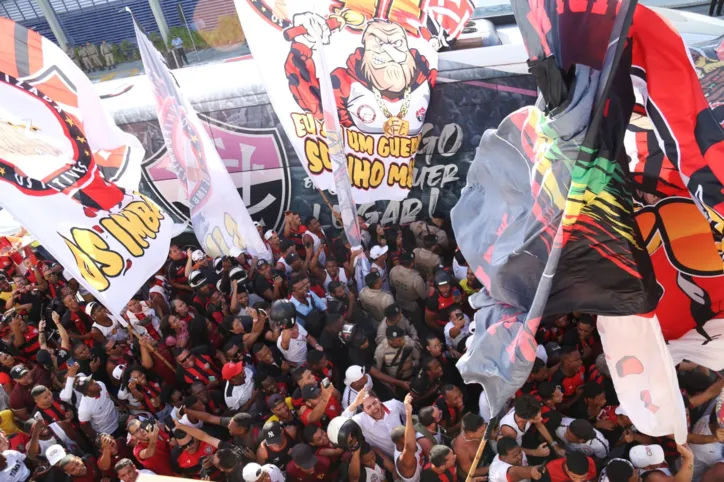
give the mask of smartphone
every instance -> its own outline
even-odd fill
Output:
[[[33,416],[33,418],[37,421],[42,422],[43,420],[42,414],[40,412],[36,412]]]
[[[149,419],[147,419],[141,423],[141,428],[147,431],[148,432],[152,430],[155,423],[153,420]]]
[[[66,363],[69,367],[72,366],[76,365],[77,363],[75,359],[71,357],[66,362]]]
[[[329,378],[324,378],[321,382],[322,387],[327,388],[331,385],[331,382]]]

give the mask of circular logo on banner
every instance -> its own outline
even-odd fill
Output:
[[[375,121],[376,117],[376,113],[374,109],[370,105],[366,105],[366,104],[359,107],[357,111],[357,115],[360,120],[364,123],[369,124]]]

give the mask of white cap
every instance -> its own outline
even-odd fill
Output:
[[[637,445],[630,450],[629,457],[633,465],[638,469],[642,469],[647,467],[661,464],[665,461],[664,452],[660,445]]]
[[[245,482],[257,482],[261,476],[263,470],[262,466],[256,463],[249,463],[244,466],[242,475]]]
[[[197,262],[202,260],[206,257],[205,253],[202,250],[198,249],[200,250],[195,250],[192,254],[192,260],[193,262]]]
[[[384,246],[376,245],[370,250],[370,256],[372,259],[376,259],[388,252],[388,246]]]
[[[542,345],[538,345],[536,351],[536,357],[540,359],[545,363],[547,364],[548,360],[548,355],[546,350],[544,346]]]
[[[348,386],[362,379],[365,375],[365,368],[361,366],[356,365],[352,365],[346,370],[344,383]]]
[[[242,255],[244,251],[236,247],[232,247],[231,249],[230,247],[229,254],[230,256],[236,258]]]
[[[261,223],[254,221],[253,224],[255,227],[259,227],[262,226]]]
[[[615,414],[617,415],[628,416],[625,410],[622,405],[619,405],[615,410]]]
[[[275,231],[273,230],[267,230],[264,234],[264,239],[268,241],[268,240],[272,239],[271,238],[275,233]]]
[[[51,466],[55,465],[63,459],[67,454],[63,447],[58,444],[56,444],[49,447],[46,451],[45,455],[47,459]]]
[[[95,306],[98,303],[93,301],[94,302],[89,302],[86,306],[84,311],[85,311],[88,316],[91,316],[92,311]]]
[[[122,377],[124,371],[126,367],[124,364],[118,364],[113,370],[112,375],[115,379],[120,381]]]

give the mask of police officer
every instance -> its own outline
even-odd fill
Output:
[[[410,224],[409,228],[415,236],[417,247],[424,247],[424,236],[431,234],[435,235],[437,239],[437,243],[444,249],[448,249],[449,243],[448,235],[442,227],[444,226],[445,220],[440,214],[435,213],[430,220],[424,220],[416,221]]]
[[[363,308],[369,312],[373,319],[373,323],[376,330],[385,316],[384,312],[385,308],[395,302],[394,297],[389,293],[382,290],[382,279],[378,271],[372,271],[365,276],[365,281],[366,287],[360,291],[359,298]]]
[[[80,58],[87,73],[92,72],[95,70],[91,61],[89,53],[86,46],[80,46],[78,53]]]
[[[422,316],[422,312],[420,306],[420,301],[427,297],[427,292],[425,282],[419,272],[414,269],[415,257],[414,253],[410,252],[405,252],[400,255],[400,264],[394,267],[390,270],[389,279],[396,295],[396,300],[406,317],[414,323],[419,322]]]
[[[377,347],[375,352],[374,363],[375,367],[383,373],[398,380],[406,382],[410,381],[418,366],[420,357],[420,352],[416,344],[410,337],[406,336],[403,330],[396,326],[390,326],[386,328],[385,337]],[[399,396],[401,393],[400,387],[390,387]]]
[[[414,248],[415,260],[415,267],[422,275],[427,280],[429,280],[433,274],[436,267],[442,264],[441,257],[434,252],[437,242],[437,237],[433,234],[428,234],[423,237],[423,248]]]
[[[86,49],[92,63],[95,68],[99,68],[102,70],[106,70],[102,63],[99,56],[99,52],[97,47],[89,41],[86,44]]]
[[[66,44],[65,52],[69,57],[78,67],[78,68],[82,70],[82,66],[80,62],[80,60],[76,54],[75,49],[74,47],[69,44]]]
[[[412,325],[409,320],[405,317],[397,303],[393,303],[385,308],[384,312],[385,317],[378,327],[377,331],[376,342],[378,345],[382,343],[385,338],[387,328],[392,327],[396,327],[412,340],[419,346],[420,341],[417,331]]]
[[[100,52],[103,56],[106,65],[109,69],[117,67],[115,65],[114,56],[112,52],[112,48],[110,44],[108,44],[106,40],[103,40],[100,48]]]

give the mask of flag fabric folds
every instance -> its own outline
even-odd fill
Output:
[[[138,140],[118,130],[101,107],[89,81],[63,52],[49,40],[6,19],[0,20],[0,70],[0,204],[28,230],[78,281],[115,314],[119,314],[128,301],[165,262],[171,237],[172,219],[151,201],[138,193],[115,184],[109,179],[130,182],[125,176],[134,157],[144,155],[136,147]]]
[[[650,435],[674,434],[679,442],[686,441],[686,419],[673,366],[685,359],[719,372],[724,367],[724,263],[721,195],[724,177],[718,166],[724,155],[724,112],[719,108],[724,100],[724,88],[722,39],[690,48],[694,69],[681,39],[665,22],[650,11],[637,12],[633,29],[634,51],[632,75],[640,93],[641,108],[629,127],[626,142],[635,194],[637,224],[652,262],[658,284],[663,288],[656,310],[651,315],[619,318],[600,317],[598,323],[610,370],[621,404],[639,429]],[[675,78],[675,88],[670,84]]]
[[[471,348],[457,364],[465,380],[482,384],[494,415],[526,380],[536,356],[535,334],[542,316],[578,311],[612,315],[628,315],[647,312],[655,308],[658,294],[652,270],[641,239],[634,226],[632,197],[627,184],[623,135],[635,102],[629,72],[631,49],[625,41],[635,2],[596,2],[596,8],[573,8],[556,9],[556,2],[513,1],[514,11],[531,59],[529,64],[542,92],[536,106],[523,108],[506,117],[498,128],[484,133],[459,202],[452,211],[452,222],[461,251],[490,296],[476,314],[477,328]],[[575,51],[566,49],[571,27],[581,24],[595,30],[598,41],[580,42]]]
[[[155,97],[158,119],[174,170],[181,181],[189,202],[191,220],[195,234],[206,253],[213,257],[230,254],[234,248],[247,252],[252,256],[271,260],[271,254],[261,238],[212,140],[204,129],[194,109],[184,95],[161,55],[141,30],[134,18],[134,26],[145,71],[151,83]]]
[[[351,194],[356,203],[404,199],[412,187],[414,159],[419,144],[432,89],[436,82],[438,58],[437,50],[458,35],[474,10],[471,0],[448,0],[392,2],[380,2],[372,0],[299,0],[270,8],[257,0],[236,0],[237,12],[274,109],[309,177],[319,189],[338,192],[331,155],[339,150],[348,172],[344,182],[351,185]],[[329,110],[335,110],[338,118],[339,133],[330,122]],[[330,78],[331,92],[325,96],[320,80]],[[348,201],[339,200],[342,211],[349,208]]]
[[[141,177],[141,165],[145,152],[139,140],[117,127],[110,115],[104,110],[91,82],[86,75],[58,46],[38,33],[8,19],[0,17],[0,70],[31,85],[41,89],[69,114],[79,125],[91,142],[94,160],[104,178],[125,189],[137,190]]]

